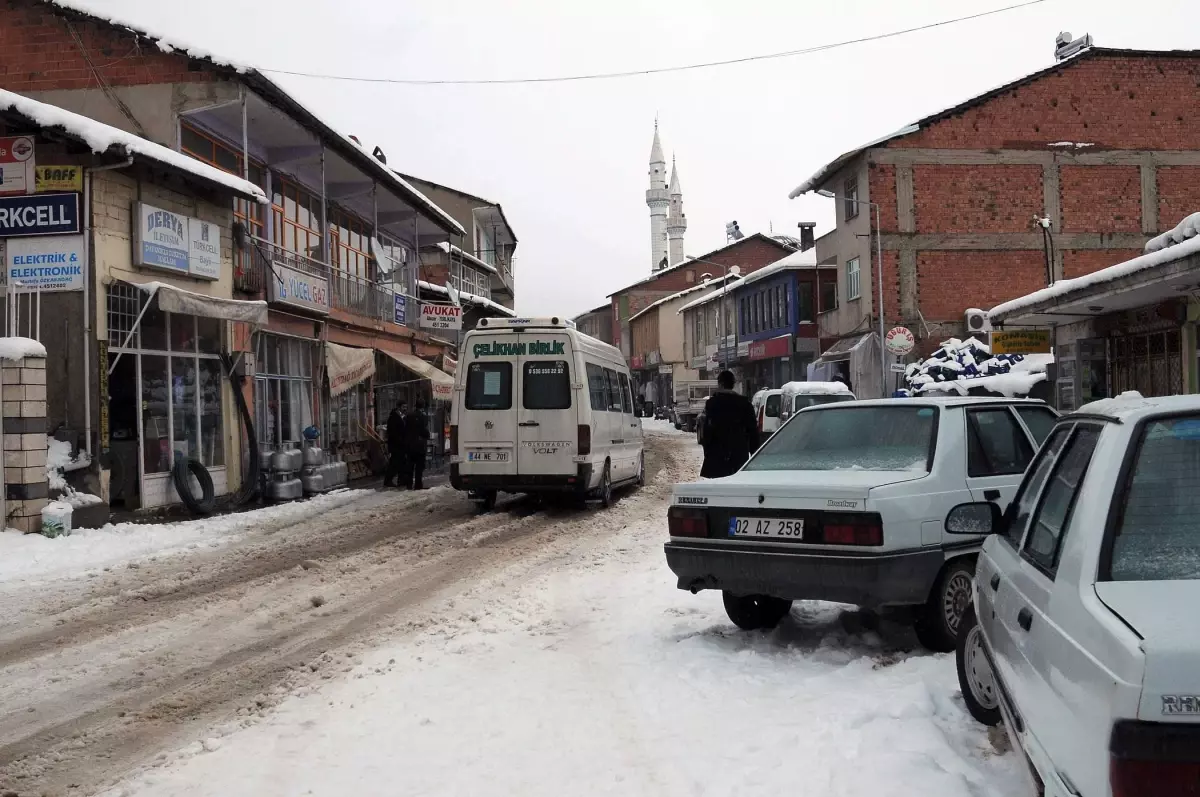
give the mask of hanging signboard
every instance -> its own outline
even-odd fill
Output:
[[[899,326],[893,328],[887,332],[885,339],[885,346],[887,351],[895,355],[902,356],[906,355],[912,351],[915,346],[915,338],[912,332],[908,328]]]
[[[220,228],[214,223],[194,218],[188,218],[187,226],[188,234],[188,274],[199,279],[216,280],[220,278],[221,255],[220,248]]]
[[[21,195],[33,191],[35,184],[34,140],[29,136],[0,137],[0,195]]]
[[[1050,331],[1046,329],[1026,329],[1018,330],[995,331],[991,335],[991,350],[993,355],[1000,354],[1016,354],[1051,353]]]
[[[327,279],[281,264],[278,258],[274,258],[272,264],[273,276],[268,280],[269,288],[269,301],[289,305],[324,314],[328,313],[330,308],[329,285]]]
[[[0,196],[0,237],[6,238],[20,236],[55,235],[75,234],[81,232],[79,206],[79,195],[74,193],[48,194],[16,196]]]
[[[162,269],[173,272],[187,274],[189,266],[188,217],[139,202],[135,205],[137,220],[134,225],[134,248],[133,265]]]
[[[82,235],[11,238],[6,243],[7,258],[6,265],[8,284],[37,289],[41,291],[71,291],[83,289],[85,277],[84,240]]]
[[[406,305],[406,297],[402,294],[394,294],[394,323],[398,325],[406,325],[407,310]]]
[[[422,302],[420,306],[420,327],[425,329],[448,330],[461,330],[462,324],[462,307],[454,305]]]
[[[51,192],[82,192],[83,167],[76,165],[44,165],[35,167],[35,189],[36,193]]]

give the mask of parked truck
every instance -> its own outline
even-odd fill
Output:
[[[697,420],[704,410],[707,398],[719,388],[716,380],[696,380],[694,381],[676,382],[674,386],[674,422],[675,428],[692,432],[696,430]]]

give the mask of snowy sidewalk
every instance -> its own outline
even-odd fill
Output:
[[[348,672],[318,690],[304,689],[255,724],[215,729],[209,739],[171,755],[107,793],[114,796],[365,795],[761,795],[997,797],[1026,794],[1021,764],[1014,754],[999,754],[961,706],[952,656],[911,655],[898,647],[907,637],[847,632],[839,618],[845,607],[816,603],[797,604],[790,619],[770,635],[740,633],[724,617],[719,594],[679,592],[662,556],[664,500],[661,493],[626,497],[611,515],[593,513],[594,522],[628,525],[597,543],[575,533],[562,535],[539,561],[508,571],[434,607],[423,629],[345,667]]]

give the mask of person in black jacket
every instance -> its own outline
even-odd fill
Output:
[[[734,391],[735,378],[732,372],[725,370],[718,375],[717,381],[720,389],[709,397],[705,404],[703,438],[704,459],[700,476],[704,478],[717,478],[730,475],[738,471],[757,447],[758,432],[755,414],[750,400]]]
[[[428,417],[425,412],[425,406],[423,401],[418,401],[413,410],[405,419],[405,432],[406,450],[409,468],[406,477],[407,487],[418,490],[424,489],[423,480],[423,474],[426,456],[426,443],[430,437]]]
[[[395,486],[395,481],[398,477],[407,481],[408,471],[406,456],[405,414],[408,406],[403,401],[394,406],[387,420],[386,439],[389,456],[383,483],[384,488]]]

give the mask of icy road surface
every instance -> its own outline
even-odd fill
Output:
[[[4,593],[9,608],[0,629],[0,793],[290,797],[294,795],[848,795],[1027,795],[1027,785],[1015,754],[1000,752],[961,707],[952,657],[921,654],[905,629],[859,632],[847,607],[806,602],[772,634],[739,633],[725,618],[718,595],[678,592],[663,561],[664,515],[670,484],[698,472],[700,455],[692,437],[648,421],[650,486],[605,511],[541,510],[529,502],[512,500],[494,514],[479,516],[452,490],[368,495],[287,527],[273,522],[213,549],[176,552],[75,579]]]

